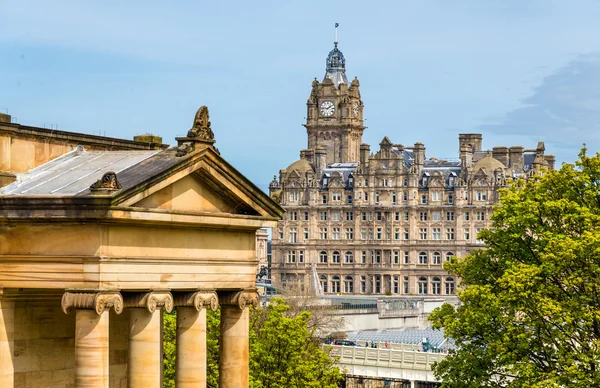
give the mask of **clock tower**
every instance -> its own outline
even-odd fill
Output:
[[[360,158],[360,145],[362,141],[362,134],[365,128],[363,124],[363,103],[360,97],[359,82],[357,78],[348,83],[345,71],[345,59],[342,53],[338,48],[338,42],[334,42],[335,48],[329,52],[326,62],[326,73],[323,81],[319,83],[316,78],[312,83],[312,88],[310,96],[307,102],[307,116],[305,125],[308,137],[308,150],[313,152],[318,148],[326,151],[326,164],[344,162],[358,162]]]

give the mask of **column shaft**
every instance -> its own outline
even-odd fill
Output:
[[[151,313],[146,308],[130,308],[130,315],[129,357],[128,362],[128,383],[129,387],[159,388],[161,383],[161,351],[162,347],[161,322],[161,310],[159,309]]]
[[[199,312],[195,307],[177,307],[176,355],[176,388],[187,388],[206,387],[206,369],[207,365],[206,346],[206,309],[202,308]]]
[[[221,330],[220,353],[219,378],[220,388],[247,388],[249,385],[249,374],[248,370],[249,364],[249,312],[248,308],[241,308],[235,305],[227,305],[221,304]]]
[[[0,387],[13,387],[14,383],[14,364],[13,360],[14,338],[14,316],[15,312],[14,307],[14,302],[0,301]]]
[[[79,309],[76,312],[75,352],[75,386],[78,388],[108,388],[109,384],[109,313],[107,312],[98,315],[95,310]]]

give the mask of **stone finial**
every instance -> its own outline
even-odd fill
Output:
[[[136,308],[146,308],[150,313],[154,313],[156,309],[163,307],[168,312],[172,312],[174,304],[173,297],[169,291],[152,291],[150,292],[134,293],[125,297],[125,307]]]
[[[197,292],[179,293],[175,294],[174,299],[174,305],[177,307],[194,307],[197,311],[201,311],[204,308],[210,307],[213,311],[217,311],[219,305],[217,293],[214,291],[195,291]]]
[[[116,291],[102,291],[98,292],[65,292],[62,297],[61,306],[64,313],[67,314],[74,309],[94,309],[99,316],[104,312],[113,308],[116,313],[119,314],[123,311],[123,299],[120,293]]]
[[[101,179],[98,180],[89,187],[92,192],[106,192],[117,191],[121,189],[122,187],[117,180],[117,176],[115,172],[110,171],[104,174]]]
[[[197,138],[200,140],[210,141],[214,142],[214,134],[211,128],[210,129],[211,123],[209,120],[209,114],[207,106],[201,106],[197,112],[195,116],[194,121],[192,128],[188,131],[187,138]]]
[[[242,310],[252,305],[257,309],[259,302],[259,297],[256,289],[249,289],[245,290],[219,293],[219,301],[221,305],[236,305]]]

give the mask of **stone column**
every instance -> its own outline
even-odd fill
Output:
[[[173,298],[169,291],[153,291],[153,292],[129,294],[125,299],[125,306],[130,308],[130,321],[128,367],[128,386],[134,387],[160,388],[162,379],[162,341],[161,306],[169,313],[173,308]]]
[[[248,388],[249,384],[249,314],[248,307],[251,305],[258,308],[258,295],[255,289],[232,292],[219,292],[219,299],[221,306],[221,330],[219,376],[219,384],[220,388]]]
[[[13,358],[14,350],[14,301],[7,301],[2,298],[3,290],[0,289],[0,316],[0,387],[13,387],[14,383],[14,362]]]
[[[206,343],[206,308],[210,307],[215,312],[218,308],[218,297],[215,291],[199,291],[195,292],[176,294],[174,300],[177,311],[176,354],[176,388],[206,387],[207,366]]]
[[[123,309],[123,299],[119,292],[113,291],[102,291],[98,292],[67,292],[63,294],[61,306],[64,312],[68,314],[71,310],[76,309],[75,356],[75,387],[80,388],[108,388],[109,384],[109,317],[108,310],[114,307],[115,313],[120,314]]]

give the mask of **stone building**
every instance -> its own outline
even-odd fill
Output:
[[[258,302],[255,286],[256,264],[256,231],[265,227],[275,227],[284,210],[224,160],[213,145],[214,139],[206,107],[201,107],[186,137],[178,138],[178,147],[149,147],[124,151],[78,147],[17,176],[17,180],[0,189],[0,387],[162,387],[162,312],[177,309],[176,387],[197,387],[206,385],[206,309],[221,307],[220,369],[220,388],[248,387],[248,306]]]
[[[306,129],[308,140],[307,148],[300,151],[300,159],[281,170],[269,186],[270,195],[286,208],[286,215],[274,231],[272,245],[272,278],[283,286],[292,281],[327,294],[372,294],[438,296],[455,294],[457,281],[443,270],[442,263],[454,256],[461,257],[482,245],[476,236],[480,230],[489,226],[492,206],[498,199],[497,190],[516,178],[527,178],[543,169],[554,169],[554,156],[546,154],[543,141],[534,148],[496,146],[489,150],[483,149],[482,134],[462,134],[458,136],[457,159],[443,160],[426,156],[425,144],[403,145],[384,137],[375,151],[369,145],[362,143],[364,106],[357,77],[349,82],[346,75],[345,60],[336,43],[326,60],[326,72],[322,82],[314,80],[307,103]]]

